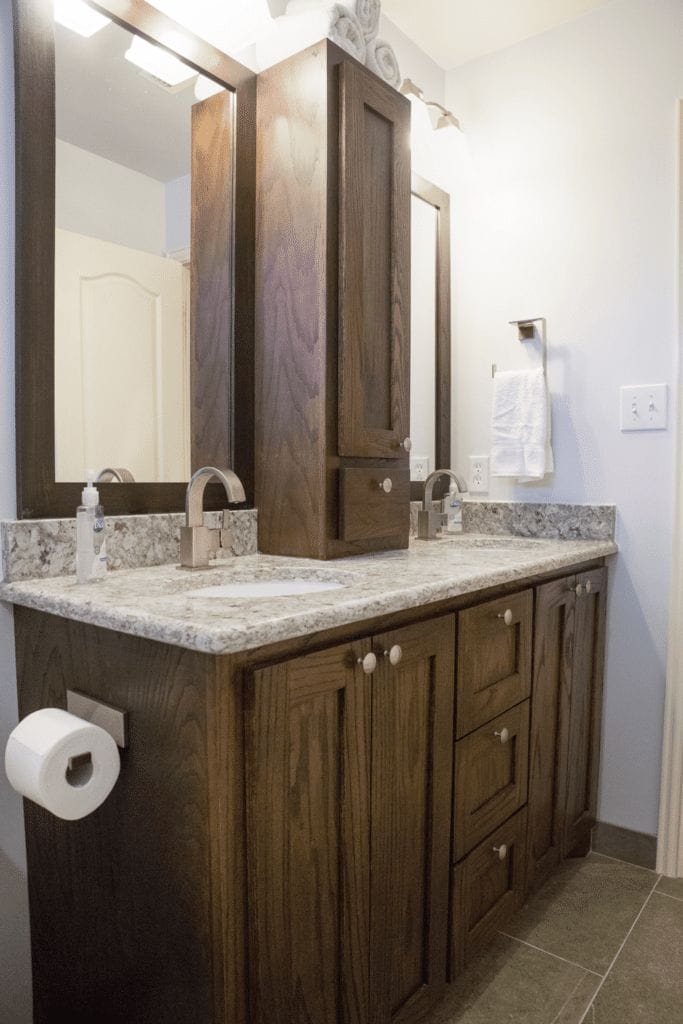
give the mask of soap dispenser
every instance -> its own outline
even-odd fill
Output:
[[[77,545],[76,572],[78,583],[97,582],[105,577],[107,569],[107,563],[104,514],[102,506],[99,501],[99,493],[95,485],[95,471],[87,470],[87,484],[82,493],[82,504],[78,507],[76,515],[76,541]]]

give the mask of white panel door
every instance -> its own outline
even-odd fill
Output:
[[[189,380],[189,270],[176,261],[59,229],[56,233],[55,361],[56,479],[61,482],[82,480],[86,468],[124,467],[132,472],[136,481],[187,481],[190,467]]]

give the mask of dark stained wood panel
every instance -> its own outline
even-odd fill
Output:
[[[454,825],[454,847],[456,860],[461,859],[486,835],[517,811],[526,802],[528,775],[529,702],[525,701],[457,742],[455,760]]]
[[[381,664],[373,678],[372,715],[372,767],[371,930],[370,947],[371,1011],[368,1020],[374,1024],[417,1021],[442,993],[446,978],[450,832],[449,798],[451,790],[455,620],[450,616],[374,638],[373,645]],[[385,655],[397,644],[402,650],[402,660],[394,667]]]
[[[247,771],[247,822],[249,849],[249,928],[251,991],[251,1024],[327,1024],[339,1020],[353,1024],[367,1024],[369,995],[367,970],[370,914],[369,801],[370,741],[370,682],[355,661],[368,652],[368,643],[343,646],[256,672],[249,690],[246,717]]]
[[[531,687],[531,666],[533,595],[529,589],[506,598],[485,603],[463,611],[459,617],[458,684],[456,726],[457,736],[461,737],[529,696]]]
[[[530,891],[539,887],[563,856],[569,713],[575,617],[575,577],[566,577],[537,588],[535,598],[534,657],[529,762],[529,794],[527,886]]]
[[[409,531],[410,507],[410,483],[408,470],[393,468],[385,464],[376,468],[344,467],[340,468],[340,535],[342,540],[351,542],[386,537],[398,537],[396,546],[401,546],[401,541]],[[385,481],[391,481],[391,490],[387,494],[383,485]]]
[[[204,466],[233,467],[231,413],[233,406],[233,235],[234,183],[232,142],[234,118],[234,96],[226,91],[194,104],[192,108],[191,211],[191,473]]]
[[[409,143],[410,105],[403,97],[348,60],[340,68],[341,127],[339,309],[339,455],[406,459],[400,444],[409,433],[410,327],[410,155]]]
[[[585,854],[590,848],[590,834],[596,818],[599,771],[606,608],[606,570],[602,569],[577,576],[576,616],[571,685],[571,705],[569,727],[565,836],[563,852]]]

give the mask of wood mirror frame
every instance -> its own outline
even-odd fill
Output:
[[[411,188],[412,194],[433,207],[437,213],[436,292],[436,314],[435,337],[436,349],[435,372],[435,469],[450,468],[451,452],[451,262],[450,239],[450,195],[413,172]],[[424,482],[411,481],[411,500],[422,500],[424,495]],[[448,481],[436,481],[433,498],[439,498],[448,492]]]
[[[253,502],[253,400],[236,410],[233,396],[253,396],[256,101],[256,74],[140,0],[99,0],[90,5],[122,27],[164,48],[164,40],[173,39],[173,52],[199,72],[217,81],[236,96],[235,113],[226,130],[226,140],[234,174],[230,174],[232,193],[225,197],[232,216],[223,218],[223,248],[218,228],[210,234],[214,245],[202,254],[203,269],[208,272],[224,259],[228,268],[208,287],[208,273],[193,292],[192,401],[192,466],[227,461],[243,482],[249,503]],[[16,400],[17,508],[19,518],[71,517],[80,502],[81,483],[55,481],[54,309],[55,213],[55,56],[52,0],[13,0],[16,148]],[[102,483],[101,496],[107,514],[157,513],[184,510],[186,483]],[[227,366],[229,384],[210,400],[208,386],[218,365]],[[206,493],[205,508],[225,508],[226,498],[218,484],[210,484]],[[197,427],[194,412],[203,401],[203,422]],[[227,307],[231,316],[218,318],[215,309]],[[214,227],[220,220],[220,209],[209,218]]]

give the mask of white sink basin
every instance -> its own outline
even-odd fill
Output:
[[[227,584],[199,588],[188,592],[185,596],[194,598],[218,599],[223,598],[268,598],[306,594],[343,589],[345,584],[338,581],[329,580],[292,578],[293,579],[267,579],[238,581]]]

